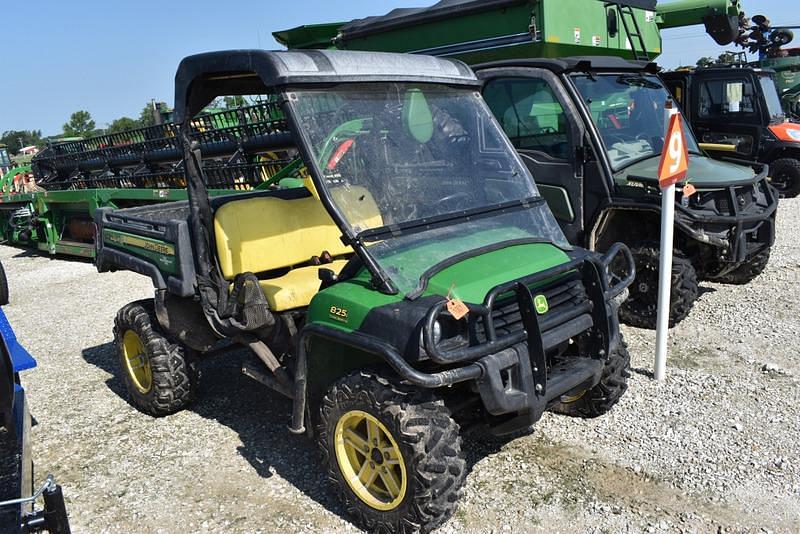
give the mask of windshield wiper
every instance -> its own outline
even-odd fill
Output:
[[[492,205],[449,213],[380,227],[363,231],[356,236],[357,239],[368,242],[380,241],[389,237],[396,237],[402,235],[408,235],[448,225],[455,222],[467,219],[478,219],[501,213],[507,213],[529,208],[544,202],[543,196],[536,196]]]

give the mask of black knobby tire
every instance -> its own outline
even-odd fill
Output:
[[[195,353],[189,348],[170,341],[160,331],[155,314],[152,300],[144,300],[131,303],[125,306],[117,313],[114,329],[115,344],[120,372],[127,389],[131,403],[140,411],[156,417],[172,414],[186,408],[196,397],[199,380],[199,372]],[[150,367],[151,375],[150,387],[145,391],[140,390],[128,369],[122,341],[127,331],[131,331],[139,337],[144,348],[144,355]]]
[[[631,376],[630,369],[630,355],[625,342],[620,333],[620,342],[616,349],[611,354],[606,362],[600,382],[594,387],[580,395],[576,395],[574,400],[558,403],[551,407],[551,411],[572,416],[586,418],[593,418],[606,414],[620,399],[628,389],[628,380]]]
[[[770,163],[771,184],[783,198],[792,198],[800,194],[800,159],[790,158],[781,158]]]
[[[460,429],[443,402],[429,391],[400,386],[375,373],[356,372],[341,379],[331,387],[321,403],[318,439],[322,455],[332,486],[349,512],[360,526],[371,532],[428,532],[445,522],[455,512],[466,474],[466,464],[461,449]],[[372,507],[359,497],[345,480],[336,454],[335,437],[337,424],[342,417],[357,410],[368,413],[380,421],[389,431],[396,442],[405,465],[407,485],[402,500],[391,510],[382,511]]]
[[[8,283],[6,275],[4,268],[0,262],[0,306],[9,304],[9,292]]]
[[[742,285],[747,284],[752,281],[760,275],[766,267],[769,261],[771,249],[767,248],[757,254],[751,259],[734,270],[724,275],[711,279],[715,282],[734,285]]]
[[[631,246],[636,270],[636,278],[631,285],[629,297],[621,306],[619,310],[620,320],[630,326],[655,330],[657,321],[658,277],[660,252],[658,243],[646,242]],[[698,280],[696,272],[690,260],[679,250],[675,248],[673,257],[671,299],[669,322],[670,328],[684,319],[688,315],[698,295]]]

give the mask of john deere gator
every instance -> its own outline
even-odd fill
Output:
[[[316,437],[333,487],[360,527],[385,532],[429,531],[453,515],[467,471],[461,439],[463,431],[508,436],[530,428],[548,408],[589,418],[611,410],[628,387],[629,356],[618,327],[616,302],[634,276],[629,250],[622,245],[612,245],[604,256],[569,245],[533,179],[481,97],[479,81],[464,63],[431,57],[361,52],[313,51],[229,51],[184,58],[176,75],[175,117],[189,201],[96,212],[98,270],[128,269],[152,278],[155,297],[125,305],[116,316],[114,331],[119,371],[134,406],[152,416],[164,416],[189,406],[198,391],[198,358],[225,340],[250,349],[242,372],[292,400],[291,432]],[[211,172],[192,117],[217,95],[266,94],[273,98],[284,117],[264,133],[261,151],[292,150],[299,154],[277,189],[211,198],[206,183]]]

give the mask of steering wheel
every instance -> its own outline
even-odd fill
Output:
[[[604,136],[613,141],[625,144],[630,142],[630,139],[618,133],[611,133],[607,132]],[[615,144],[613,143],[609,143],[609,145]]]

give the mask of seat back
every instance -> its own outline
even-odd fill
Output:
[[[246,272],[260,273],[302,264],[326,250],[334,257],[352,253],[352,249],[341,242],[341,232],[317,198],[311,196],[297,199],[283,199],[275,197],[259,197],[228,201],[217,209],[214,221],[217,250],[221,272],[226,279],[231,280],[238,274]],[[357,197],[364,199],[364,194],[369,196],[368,200],[377,214],[377,207],[367,191],[363,190]]]

